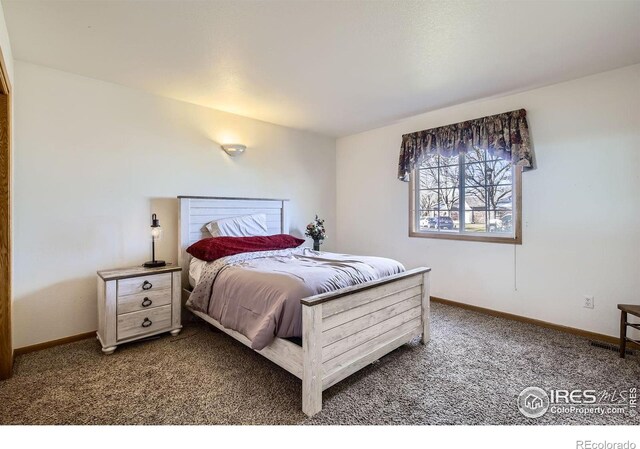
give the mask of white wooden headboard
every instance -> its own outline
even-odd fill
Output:
[[[179,234],[178,263],[182,269],[182,288],[190,288],[188,277],[190,257],[186,250],[190,245],[204,238],[211,237],[204,225],[214,220],[260,213],[265,214],[267,218],[267,226],[269,234],[289,233],[288,212],[287,214],[288,199],[269,199],[247,198],[188,196],[179,196]]]

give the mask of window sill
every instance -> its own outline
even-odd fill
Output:
[[[519,244],[517,245],[522,245],[522,240],[521,236],[517,235],[513,237],[487,235],[485,236],[467,234],[463,234],[428,232],[419,232],[409,231],[409,237],[427,238],[451,240],[472,241],[490,243]]]

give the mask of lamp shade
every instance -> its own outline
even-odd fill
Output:
[[[161,239],[162,235],[162,229],[156,214],[154,213],[152,216],[151,235],[153,240],[157,240]]]
[[[152,227],[151,230],[151,236],[154,241],[160,240],[162,237],[163,231],[161,227],[159,226],[157,227]]]

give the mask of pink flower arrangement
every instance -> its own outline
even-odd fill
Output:
[[[325,220],[321,219],[316,215],[315,220],[307,225],[305,235],[312,238],[314,240],[324,240],[326,237],[326,231],[324,225]]]

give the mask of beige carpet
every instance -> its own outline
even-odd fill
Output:
[[[635,356],[622,360],[612,351],[591,347],[588,341],[559,332],[513,322],[433,303],[432,341],[426,346],[416,344],[406,345],[325,392],[323,411],[310,420],[300,412],[301,381],[227,336],[202,324],[189,324],[179,337],[164,336],[155,340],[122,346],[111,356],[102,356],[98,341],[91,339],[21,356],[16,359],[14,378],[0,383],[0,424],[440,424],[636,424],[640,421],[623,416],[546,415],[537,419],[524,418],[516,408],[516,398],[524,387],[611,390],[640,386],[640,360]]]

